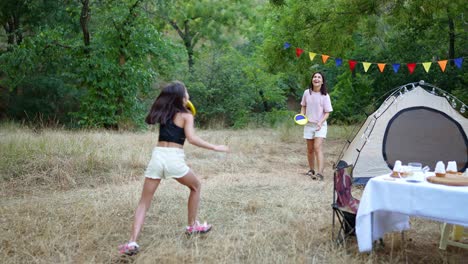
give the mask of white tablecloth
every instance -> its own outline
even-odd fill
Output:
[[[448,186],[430,183],[426,181],[414,183],[408,182],[404,179],[394,179],[386,175],[372,178],[367,184],[364,190],[357,213],[356,224],[356,233],[360,252],[372,251],[372,242],[382,237],[385,233],[397,231],[402,231],[410,228],[409,221],[409,216],[415,216],[464,226],[468,226],[468,187]]]

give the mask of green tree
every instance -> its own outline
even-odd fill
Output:
[[[125,123],[142,123],[143,116],[147,106],[142,103],[145,95],[149,92],[158,75],[163,74],[172,69],[172,57],[173,47],[171,43],[164,39],[162,35],[151,21],[144,9],[144,0],[129,0],[116,3],[112,1],[102,1],[88,7],[95,10],[93,18],[89,22],[89,31],[95,30],[94,38],[87,44],[85,30],[83,30],[86,49],[86,56],[82,56],[79,65],[79,74],[84,77],[80,85],[87,90],[82,102],[82,107],[76,116],[80,119],[80,124],[86,126],[92,126],[116,128]],[[82,3],[84,9],[86,3]]]
[[[155,15],[176,31],[178,36],[182,41],[187,53],[187,62],[189,71],[193,71],[195,51],[197,45],[201,42],[204,44],[210,41],[218,43],[233,41],[232,36],[236,36],[236,28],[243,20],[242,18],[248,14],[248,9],[250,1],[244,0],[235,1],[229,0],[179,0],[175,1],[155,0],[156,10]]]

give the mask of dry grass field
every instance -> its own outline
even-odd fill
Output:
[[[347,128],[329,126],[329,137],[324,146],[326,158],[326,179],[322,182],[315,182],[303,174],[307,171],[305,149],[301,126],[285,126],[273,129],[219,130],[197,130],[201,137],[215,143],[229,144],[233,152],[226,154],[209,151],[189,145],[185,147],[187,160],[202,182],[202,198],[199,219],[208,221],[215,226],[209,234],[188,238],[183,234],[186,221],[186,201],[190,191],[175,181],[163,181],[156,193],[139,241],[141,252],[134,257],[118,256],[117,245],[128,240],[133,213],[138,201],[143,181],[143,173],[157,138],[156,131],[139,133],[98,131],[35,130],[4,123],[0,128],[0,259],[2,263],[407,263],[468,263],[468,251],[450,247],[446,251],[438,250],[439,223],[421,219],[411,219],[412,229],[405,233],[405,241],[397,234],[384,237],[385,247],[378,247],[371,253],[362,254],[358,252],[355,238],[349,239],[345,246],[338,246],[331,240],[332,222],[332,166],[342,147]]]

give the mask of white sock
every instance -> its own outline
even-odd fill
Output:
[[[136,242],[132,241],[134,242],[130,242],[126,245],[133,247],[137,247],[138,249],[139,246]]]

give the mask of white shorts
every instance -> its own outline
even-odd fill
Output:
[[[185,161],[185,157],[184,150],[180,148],[154,147],[151,159],[148,165],[144,175],[148,178],[157,179],[180,178],[184,176],[189,172],[190,168],[186,165]]]
[[[325,121],[319,131],[316,131],[317,127],[317,124],[315,123],[308,123],[308,124],[304,126],[304,139],[324,138],[326,138],[327,134],[327,124]]]

